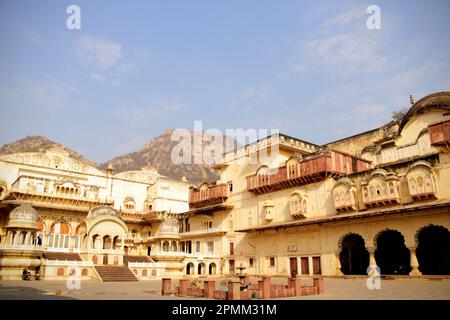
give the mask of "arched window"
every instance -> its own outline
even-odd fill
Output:
[[[97,234],[95,234],[94,236],[93,234],[92,241],[92,249],[99,249],[99,239],[100,241],[99,237],[101,237]]]
[[[366,200],[368,197],[368,191],[367,187],[363,187],[363,195]]]
[[[297,218],[304,217],[307,211],[307,201],[305,197],[302,197],[299,193],[295,193],[290,196],[289,202],[290,214],[295,217]]]
[[[123,206],[125,210],[134,210],[136,206],[134,199],[132,197],[128,197],[124,199],[124,201]]]
[[[62,234],[69,234],[69,232],[70,228],[68,224],[64,222],[57,222],[53,224],[51,228],[51,233]]]
[[[168,241],[164,241],[163,244],[163,248],[162,248],[164,252],[168,252],[169,250],[169,243]]]
[[[293,214],[299,214],[303,213],[302,200],[301,196],[299,194],[295,194],[291,196],[290,201],[290,213]]]
[[[431,177],[428,176],[424,178],[424,191],[427,192],[433,192],[433,189]]]
[[[389,194],[392,195],[394,194],[394,184],[391,182],[389,182]]]
[[[388,194],[388,190],[387,185],[388,184],[384,183],[382,185],[382,195],[385,196]]]
[[[103,238],[103,249],[109,250],[110,248],[111,250],[112,242],[111,236],[107,235],[106,234]]]

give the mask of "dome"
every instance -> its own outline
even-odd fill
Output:
[[[159,233],[162,234],[178,234],[179,232],[179,224],[177,219],[175,218],[169,218],[162,222],[159,229]]]
[[[11,211],[9,215],[9,219],[6,227],[26,228],[30,228],[39,229],[40,227],[39,216],[37,212],[31,205],[27,204],[22,204]]]

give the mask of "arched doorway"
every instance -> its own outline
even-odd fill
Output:
[[[347,234],[342,240],[342,248],[340,254],[341,270],[344,275],[359,275],[366,274],[367,268],[369,265],[369,253],[365,247],[365,243],[363,237],[357,234]]]
[[[95,234],[94,236],[93,234],[92,241],[92,249],[100,249],[99,246],[99,237],[101,237],[97,234]]]
[[[189,262],[186,266],[186,274],[189,275],[194,274],[194,264],[190,262],[190,264]]]
[[[98,258],[95,254],[92,258],[93,263],[94,265],[98,264]]]
[[[205,273],[205,265],[202,261],[202,263],[199,263],[198,268],[198,275],[204,275]]]
[[[103,249],[109,250],[110,249],[111,249],[112,244],[112,240],[110,236],[109,235],[105,235],[103,238]]]
[[[103,265],[108,265],[108,255],[104,255],[103,258]]]
[[[216,274],[216,264],[214,263],[210,263],[209,266],[209,275],[212,275]]]
[[[416,252],[417,258],[419,262],[419,270],[425,275],[450,275],[450,232],[445,227],[441,226],[430,225],[421,229],[418,235],[418,246]]]
[[[118,235],[114,237],[112,243],[112,249],[116,250],[120,250],[121,248],[121,240]]]
[[[381,232],[376,239],[377,248],[375,252],[375,257],[377,264],[380,269],[381,274],[400,275],[408,275],[411,270],[410,263],[410,251],[406,248],[403,235],[399,232],[395,230],[386,230]]]

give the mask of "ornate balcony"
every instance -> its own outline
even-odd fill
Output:
[[[197,230],[193,231],[185,232],[180,233],[180,237],[195,237],[207,235],[209,236],[211,235],[215,235],[224,234],[228,232],[228,229],[223,227],[218,227],[220,228],[210,228],[202,230]]]
[[[441,145],[449,144],[450,142],[450,120],[446,120],[438,123],[433,124],[428,126],[430,137],[431,144],[434,146]]]
[[[31,176],[20,176],[12,185],[8,194],[6,194],[3,200],[6,203],[10,203],[17,204],[26,201],[33,201],[33,203],[40,203],[44,206],[56,207],[60,206],[65,208],[69,207],[75,210],[88,210],[93,207],[101,205],[112,205],[114,201],[106,199],[99,199],[98,192],[99,187],[70,182]]]
[[[303,160],[291,161],[286,165],[273,169],[260,170],[264,168],[263,166],[256,174],[247,176],[247,190],[259,194],[271,192],[287,188],[318,182],[326,179],[329,177],[337,176],[367,170],[370,166],[370,161],[363,159],[338,151],[329,151],[329,152],[317,154]]]
[[[228,184],[213,185],[209,185],[204,182],[198,189],[191,187],[189,195],[189,204],[190,208],[198,208],[220,204],[226,201],[228,197]]]
[[[382,169],[378,169],[372,172],[368,180],[365,179],[361,182],[363,198],[363,202],[366,207],[370,208],[391,205],[400,204],[399,179],[395,172],[387,172]]]

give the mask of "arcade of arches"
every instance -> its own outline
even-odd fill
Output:
[[[209,275],[213,275],[217,274],[217,267],[216,263],[212,262],[207,265],[207,268],[205,263],[203,262],[198,263],[197,268],[195,268],[194,262],[190,262],[186,264],[186,275],[204,275],[208,274]]]
[[[366,275],[369,264],[374,263],[379,267],[381,275],[450,275],[450,234],[449,230],[442,226],[430,225],[419,229],[416,236],[416,241],[417,247],[409,248],[405,245],[405,239],[400,231],[388,229],[384,230],[377,234],[375,240],[376,248],[369,248],[362,236],[356,233],[351,233],[342,237],[340,244],[339,260],[341,266],[340,271],[345,275]]]

